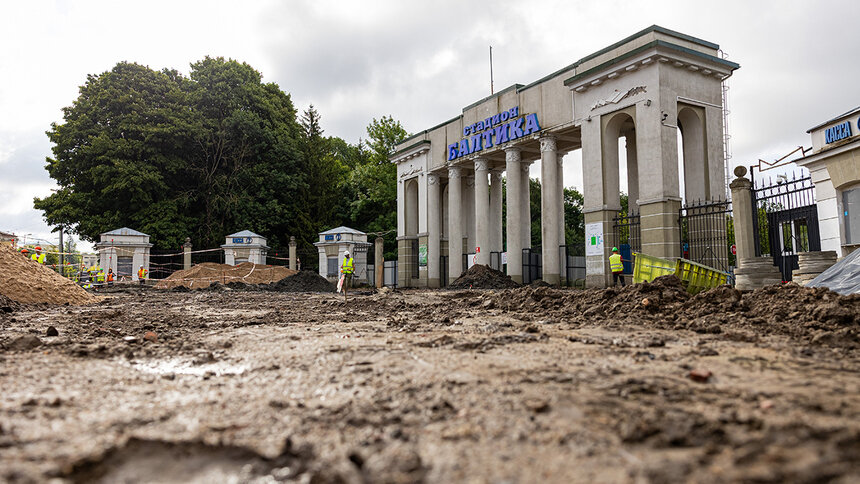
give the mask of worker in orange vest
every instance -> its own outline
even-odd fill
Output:
[[[141,265],[138,272],[139,283],[142,285],[145,284],[145,279],[147,275],[147,271],[143,268],[145,267]]]
[[[114,274],[111,267],[109,270],[107,274],[107,282],[108,286],[112,286],[114,281]]]

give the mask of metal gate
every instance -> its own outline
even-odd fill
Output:
[[[621,248],[624,246],[629,246],[630,250],[637,252],[641,252],[641,227],[640,216],[638,212],[632,212],[628,214],[619,213],[613,220],[613,237],[612,242],[614,246]]]
[[[522,251],[523,256],[522,260],[523,268],[523,284],[529,284],[536,280],[542,279],[542,260],[540,247],[536,248],[527,248]]]
[[[756,256],[770,256],[783,275],[783,281],[791,281],[793,270],[798,268],[797,253],[804,251],[820,251],[820,238],[813,183],[810,176],[778,177],[775,183],[770,179],[761,185],[756,184],[751,191],[754,206],[757,213],[753,218],[756,240]]]
[[[734,243],[734,235],[731,224],[732,207],[730,201],[716,200],[718,201],[700,201],[691,203],[684,206],[679,210],[679,222],[681,238],[681,257],[726,272],[730,272],[730,268],[736,265],[730,248]]]
[[[447,287],[449,282],[448,280],[449,266],[448,264],[449,258],[448,256],[440,256],[440,287]]]

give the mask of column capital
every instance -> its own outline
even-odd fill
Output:
[[[513,145],[512,147],[508,147],[504,149],[506,156],[506,161],[520,161],[522,158],[522,149]]]
[[[440,178],[438,174],[434,173],[429,173],[427,174],[428,184],[433,185],[438,183]]]
[[[503,175],[502,177],[503,170],[492,170],[490,171],[491,181],[494,183],[501,182]]]
[[[458,166],[449,166],[448,169],[448,177],[451,178],[462,178],[462,169]]]
[[[475,171],[484,170],[482,171],[487,171],[489,166],[488,160],[485,158],[479,158],[481,157],[474,159]]]
[[[557,151],[556,139],[557,139],[554,135],[548,134],[540,137],[540,151],[543,152],[553,151]]]

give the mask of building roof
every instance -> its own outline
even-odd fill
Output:
[[[343,226],[342,226],[322,232],[319,233],[319,235],[347,234],[360,235],[366,235],[366,233],[359,231],[355,229]]]
[[[264,238],[264,237],[258,234],[252,232],[248,230],[244,230],[227,236],[228,238],[235,237],[257,237]]]
[[[1,231],[0,232],[0,236],[16,238],[18,237],[14,234]]]
[[[810,133],[815,130],[831,123],[841,118],[847,117],[860,111],[860,107],[857,107],[849,111],[817,125],[809,129],[805,132]]]
[[[101,235],[126,236],[144,236],[149,237],[149,235],[135,230],[127,227],[116,229],[111,231],[100,234]]]

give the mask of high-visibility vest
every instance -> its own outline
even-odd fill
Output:
[[[45,263],[46,255],[43,253],[38,256],[37,261],[39,264],[43,264]]]
[[[344,260],[342,271],[345,274],[352,274],[354,271],[354,262],[353,258],[349,257]]]
[[[618,254],[613,254],[609,256],[610,268],[613,273],[618,272],[623,272],[623,265],[621,256]]]
[[[30,258],[31,260],[36,261],[38,260],[38,254],[34,253],[30,256]]]
[[[102,283],[104,282],[105,278],[105,274],[103,270],[99,270],[99,271],[97,274],[97,282]]]
[[[145,269],[141,268],[140,270],[139,268],[138,275],[139,279],[145,279],[147,272]]]
[[[110,272],[108,272],[107,275],[107,281],[109,282],[113,282],[114,280],[114,273]]]

